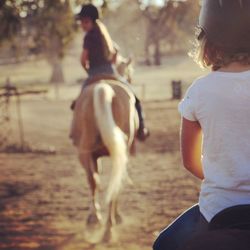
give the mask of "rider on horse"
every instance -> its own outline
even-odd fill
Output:
[[[83,67],[87,72],[88,76],[87,80],[83,83],[83,89],[91,83],[93,82],[96,77],[100,76],[100,78],[103,76],[115,79],[128,86],[131,91],[129,83],[118,74],[114,66],[117,54],[117,51],[113,42],[105,26],[99,19],[99,14],[98,10],[95,6],[91,4],[86,4],[88,5],[83,5],[81,10],[77,17],[81,22],[82,29],[87,33],[84,38],[82,55],[81,56],[81,63]],[[149,135],[149,131],[145,127],[144,123],[144,119],[142,109],[139,99],[135,96],[136,101],[135,106],[138,113],[139,123],[139,128],[137,132],[137,138],[142,141],[146,139]]]

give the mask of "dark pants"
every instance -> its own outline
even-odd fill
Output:
[[[181,249],[182,246],[184,246],[185,242],[189,240],[194,236],[200,233],[204,233],[204,232],[208,231],[208,223],[201,213],[200,214],[199,206],[195,205],[180,216],[171,224],[167,228],[162,231],[154,243],[153,248],[155,250],[174,250]]]
[[[108,64],[110,63],[99,66],[98,67],[89,69],[88,73],[88,77],[83,83],[82,89],[84,89],[88,84],[91,80],[93,78],[96,76],[103,74],[108,75],[116,75],[116,71],[112,64]]]

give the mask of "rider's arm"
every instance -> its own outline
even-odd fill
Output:
[[[116,64],[117,63],[117,59],[118,53],[117,51],[113,54],[112,55],[111,62],[112,64]]]
[[[201,160],[201,156],[202,152],[201,153],[202,143],[202,133],[200,124],[196,121],[190,121],[184,118],[182,118],[181,133],[181,151],[183,163],[184,167],[189,171],[195,176],[200,179],[204,179],[204,177]]]
[[[89,67],[89,61],[88,50],[84,49],[83,50],[81,56],[81,64],[83,68],[87,71],[88,71]]]
[[[116,64],[118,55],[120,50],[119,46],[114,40],[113,42],[114,52],[112,56],[111,62],[114,64]]]

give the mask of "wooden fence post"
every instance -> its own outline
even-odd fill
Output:
[[[174,81],[173,79],[172,84],[172,99],[178,99],[178,100],[182,98],[182,81]]]

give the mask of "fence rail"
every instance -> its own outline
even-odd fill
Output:
[[[12,115],[10,109],[10,107],[13,101],[15,101],[16,111],[17,114],[18,130],[20,142],[20,147],[24,147],[25,143],[23,122],[21,106],[21,97],[27,95],[38,95],[47,93],[47,90],[20,90],[8,80],[7,78],[6,83],[3,87],[0,87],[0,143],[0,150],[3,151],[10,143],[9,138],[10,140],[12,132],[11,129],[11,121]]]

